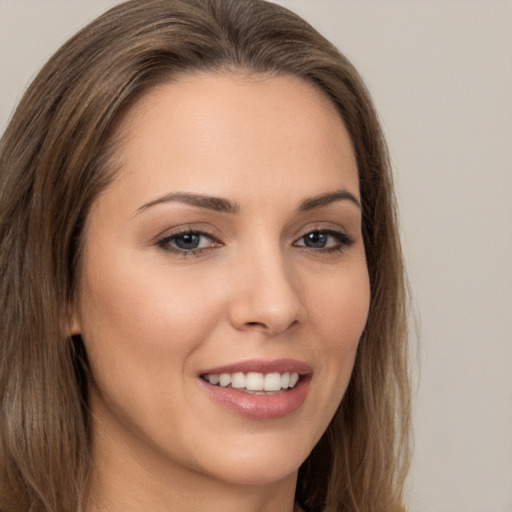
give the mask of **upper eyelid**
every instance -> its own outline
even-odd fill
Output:
[[[216,242],[220,242],[213,234],[199,230],[195,230],[185,230],[168,233],[161,236],[157,238],[157,243],[161,243],[168,240],[184,235],[191,234],[202,236]]]
[[[189,233],[202,235],[213,238],[220,237],[217,233],[197,227],[197,228],[190,225],[185,225],[175,228],[167,229],[155,237],[158,239],[171,237]],[[347,230],[340,227],[318,226],[314,226],[304,229],[298,230],[294,236],[294,238],[298,239],[312,232],[324,232],[333,233],[348,234]]]
[[[317,229],[312,229],[307,231],[297,238],[295,239],[295,243],[301,240],[309,234],[314,233],[324,233],[335,238],[340,242],[343,243],[343,241],[338,239],[337,235],[339,235],[339,238],[343,238],[347,239],[345,243],[351,243],[354,241],[354,237],[344,230],[326,228],[322,229],[315,228]]]
[[[189,233],[198,234],[220,241],[222,237],[220,231],[211,227],[202,227],[206,224],[195,225],[192,223],[188,224],[185,224],[166,229],[155,236],[153,240],[157,242],[161,240]]]
[[[195,255],[206,254],[213,249],[222,247],[226,244],[219,242],[213,235],[198,230],[188,229],[184,229],[163,236],[156,241],[156,245],[167,251],[173,252],[177,255]],[[313,228],[306,231],[300,236],[292,241],[292,246],[302,250],[306,249],[309,251],[321,253],[326,252],[341,251],[353,244],[354,238],[342,230]],[[191,249],[185,249],[171,245],[172,238],[187,234],[193,234],[206,237],[213,244],[206,247],[199,247]],[[335,239],[335,247],[312,248],[305,245],[298,245],[298,242],[303,239],[309,234],[314,232],[325,233]],[[336,235],[340,235],[338,238]]]
[[[194,233],[202,235],[212,240],[224,245],[237,234],[233,232],[227,233],[208,222],[191,222],[169,227],[153,237],[152,243],[158,243],[166,239],[188,233]],[[354,241],[358,236],[353,229],[349,229],[335,221],[329,220],[323,220],[321,221],[309,222],[298,229],[293,229],[292,233],[287,229],[282,233],[281,240],[283,242],[290,241],[294,244],[309,233],[317,231],[324,232],[336,233],[347,236]]]
[[[223,246],[222,242],[218,242],[215,237],[207,233],[204,233],[197,230],[182,230],[165,235],[157,239],[154,245],[169,253],[173,253],[177,256],[182,256],[182,257],[194,255],[198,256],[201,254],[206,254],[217,246]],[[173,239],[185,234],[195,234],[207,238],[210,244],[206,247],[200,247],[188,249],[181,248],[176,245],[172,244]]]
[[[297,240],[311,232],[324,232],[339,233],[347,236],[352,233],[352,230],[347,229],[343,226],[337,223],[330,221],[318,221],[316,222],[312,222],[302,226],[301,228],[294,230],[293,238]],[[350,236],[354,238],[351,234]]]

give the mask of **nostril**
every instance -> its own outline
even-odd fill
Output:
[[[271,329],[266,324],[262,322],[253,321],[251,322],[246,322],[245,324],[245,328],[251,330],[259,330],[268,331]]]
[[[285,326],[284,325],[278,326],[271,323],[267,324],[263,322],[259,322],[255,321],[247,322],[245,324],[245,328],[263,330],[273,335],[278,334],[283,331],[292,329],[298,326],[301,323],[297,320],[293,320],[289,325]]]

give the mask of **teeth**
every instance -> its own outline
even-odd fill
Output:
[[[246,377],[246,389],[250,391],[260,391],[264,389],[264,377],[262,373],[249,372]]]
[[[220,377],[220,385],[221,387],[225,387],[229,385],[231,382],[231,375],[229,374],[221,374]]]
[[[209,374],[202,377],[211,384],[223,387],[230,386],[237,389],[245,389],[248,391],[279,391],[282,389],[293,388],[297,383],[299,379],[299,374],[295,372],[291,373],[287,372],[281,373],[276,372],[267,374],[256,372],[249,372],[245,374],[241,372],[236,372],[232,374],[225,373],[219,374]]]
[[[219,384],[220,380],[220,375],[216,374],[211,374],[213,375],[209,375],[209,382],[214,385],[215,385]]]
[[[234,388],[242,388],[246,387],[246,378],[244,374],[240,372],[238,372],[231,375],[231,386]]]
[[[272,374],[267,374],[264,379],[264,385],[263,387],[265,391],[277,391],[281,389],[282,379],[281,380],[281,375],[278,373],[270,373]]]

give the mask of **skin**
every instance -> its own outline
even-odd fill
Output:
[[[93,467],[91,511],[208,511],[267,512],[292,510],[298,468],[325,431],[346,390],[358,345],[367,317],[370,293],[361,227],[357,166],[348,133],[331,103],[310,84],[289,76],[242,76],[196,73],[148,92],[127,114],[119,127],[119,174],[94,203],[87,222],[78,298],[70,330],[83,336],[91,368],[90,398],[93,420]],[[313,372],[306,400],[296,411],[280,419],[260,420],[243,417],[213,400],[199,383],[200,370],[256,358],[266,360],[293,358],[310,364]],[[221,197],[237,204],[238,212],[223,212],[161,198],[176,192]],[[205,231],[197,251],[176,254],[177,238],[168,237],[183,229]],[[322,248],[306,246],[304,235],[317,230],[340,232],[352,238],[352,244],[342,244],[329,233]],[[305,199],[340,190],[350,193],[357,202],[342,197],[303,212],[297,209]]]

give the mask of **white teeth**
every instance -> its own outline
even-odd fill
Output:
[[[226,373],[222,373],[224,374],[220,374],[220,385],[221,387],[225,387],[229,385],[231,382],[231,375]]]
[[[270,373],[265,376],[264,381],[264,390],[267,391],[277,391],[281,389],[282,382],[281,375],[278,373]]]
[[[299,379],[299,374],[295,372],[291,373],[287,372],[281,373],[276,372],[265,374],[257,372],[249,372],[245,374],[241,372],[236,372],[232,374],[225,373],[219,374],[209,374],[204,376],[204,379],[213,385],[220,385],[222,388],[231,385],[232,388],[241,389],[245,389],[248,391],[261,391],[274,392],[282,389],[293,388],[297,383]]]
[[[264,377],[262,373],[253,372],[249,372],[246,377],[246,389],[250,391],[260,391],[264,389]]]
[[[211,384],[215,385],[219,384],[220,380],[220,375],[218,374],[212,374],[208,376],[208,380]]]
[[[246,387],[246,378],[244,374],[240,372],[238,372],[231,375],[231,386],[234,388],[242,388]]]

